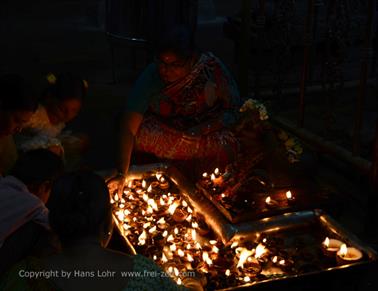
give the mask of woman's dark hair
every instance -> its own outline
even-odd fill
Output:
[[[157,56],[165,52],[172,52],[181,58],[186,59],[192,56],[196,52],[196,48],[194,42],[193,35],[188,28],[181,26],[168,31],[156,42],[155,47],[155,52]]]
[[[47,206],[50,210],[49,215],[50,224],[52,228],[58,235],[63,242],[65,242],[91,235],[98,235],[104,223],[109,217],[111,212],[111,208],[108,189],[103,179],[95,173],[88,171],[79,172],[67,174],[56,180],[53,186]]]
[[[64,170],[63,160],[57,155],[48,150],[44,149],[35,149],[27,152],[21,155],[10,172],[10,175],[14,176],[20,180],[27,185],[37,185],[41,184],[46,181],[51,181],[58,177]]]
[[[53,98],[59,101],[62,101],[70,99],[76,99],[83,100],[87,92],[87,89],[84,80],[78,76],[74,75],[70,73],[64,73],[57,75],[55,82],[49,84],[45,90],[42,95],[42,102],[47,100]]]
[[[9,112],[20,111],[35,111],[38,104],[36,96],[33,91],[31,84],[27,83],[25,79],[18,75],[12,74],[8,74],[0,77],[0,110]]]

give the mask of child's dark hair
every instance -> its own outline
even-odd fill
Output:
[[[92,172],[88,171],[79,172],[66,174],[55,181],[47,206],[50,209],[49,216],[50,225],[60,238],[63,243],[76,239],[90,235],[98,235],[104,222],[110,217],[111,208],[108,189],[103,178]]]
[[[182,59],[186,59],[190,57],[195,54],[197,50],[194,42],[193,35],[187,27],[180,26],[166,32],[155,44],[155,52],[157,56],[165,52],[173,52]]]
[[[70,99],[76,99],[83,100],[87,92],[86,83],[83,79],[78,76],[74,75],[70,73],[63,73],[56,76],[54,82],[50,83],[43,93],[42,96],[42,102],[48,99],[53,98],[59,101],[62,101]]]
[[[36,96],[30,84],[26,82],[26,80],[20,76],[15,74],[8,74],[0,77],[0,110],[9,112],[20,111],[35,111],[38,104]]]
[[[27,185],[38,185],[44,182],[48,181],[52,181],[58,177],[64,171],[64,167],[62,159],[58,156],[50,151],[45,149],[35,149],[27,152],[20,156],[16,163],[10,172],[10,175],[14,176],[20,180]]]

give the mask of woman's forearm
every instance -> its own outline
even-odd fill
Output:
[[[119,138],[120,140],[119,145],[119,152],[118,159],[117,164],[118,162],[118,166],[117,168],[120,173],[127,174],[130,164],[131,156],[133,149],[135,136],[131,133],[131,131],[126,128],[125,129],[121,131]]]

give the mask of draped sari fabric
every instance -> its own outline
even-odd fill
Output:
[[[204,164],[209,163],[219,166],[228,164],[236,156],[239,144],[231,129],[232,125],[238,120],[238,110],[242,104],[235,82],[223,64],[211,53],[203,53],[188,75],[174,83],[168,85],[161,90],[158,97],[152,100],[136,138],[136,148],[141,151],[153,154],[158,157],[173,160],[186,160],[201,159]]]

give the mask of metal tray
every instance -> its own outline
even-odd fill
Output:
[[[365,266],[365,267],[377,262],[378,257],[376,252],[368,246],[362,242],[354,235],[348,231],[328,215],[321,210],[316,209],[312,211],[307,211],[295,212],[263,219],[249,223],[243,223],[235,226],[237,229],[235,235],[231,241],[236,241],[240,240],[249,241],[256,241],[262,234],[272,236],[277,235],[291,237],[291,232],[309,232],[306,234],[313,237],[320,236],[327,236],[339,239],[346,243],[348,246],[352,246],[360,250],[363,254],[363,259],[349,264],[330,266],[320,270],[298,274],[285,276],[278,278],[273,278],[265,280],[257,281],[235,287],[220,289],[218,290],[235,290],[247,288],[257,285],[262,285],[280,281],[284,281],[293,280],[306,277],[320,275],[343,270]],[[310,232],[311,227],[317,228],[324,233],[318,233]]]
[[[205,197],[214,204],[214,205],[223,215],[228,221],[234,224],[261,219],[267,217],[271,217],[289,212],[300,211],[317,208],[322,208],[324,197],[320,197],[323,195],[316,194],[305,189],[291,186],[276,188],[268,194],[279,204],[275,207],[267,207],[265,203],[265,198],[269,195],[265,193],[253,193],[246,201],[248,204],[248,210],[242,210],[236,214],[232,209],[228,209],[219,201],[217,201],[213,195],[199,183],[196,183],[196,186]],[[284,193],[290,189],[295,195],[295,201],[292,203],[288,203],[284,197]]]
[[[203,215],[207,224],[215,233],[220,240],[224,243],[228,242],[235,233],[235,229],[233,225],[229,223],[210,201],[200,193],[198,191],[195,186],[190,182],[174,167],[168,164],[162,163],[156,164],[149,164],[137,166],[131,166],[126,179],[142,179],[150,176],[154,176],[156,172],[161,172],[172,181],[179,190],[181,194],[188,203],[192,205],[196,212]],[[117,227],[120,231],[122,236],[125,238],[122,227]],[[103,173],[106,179],[107,174]],[[113,219],[117,224],[117,219]]]

